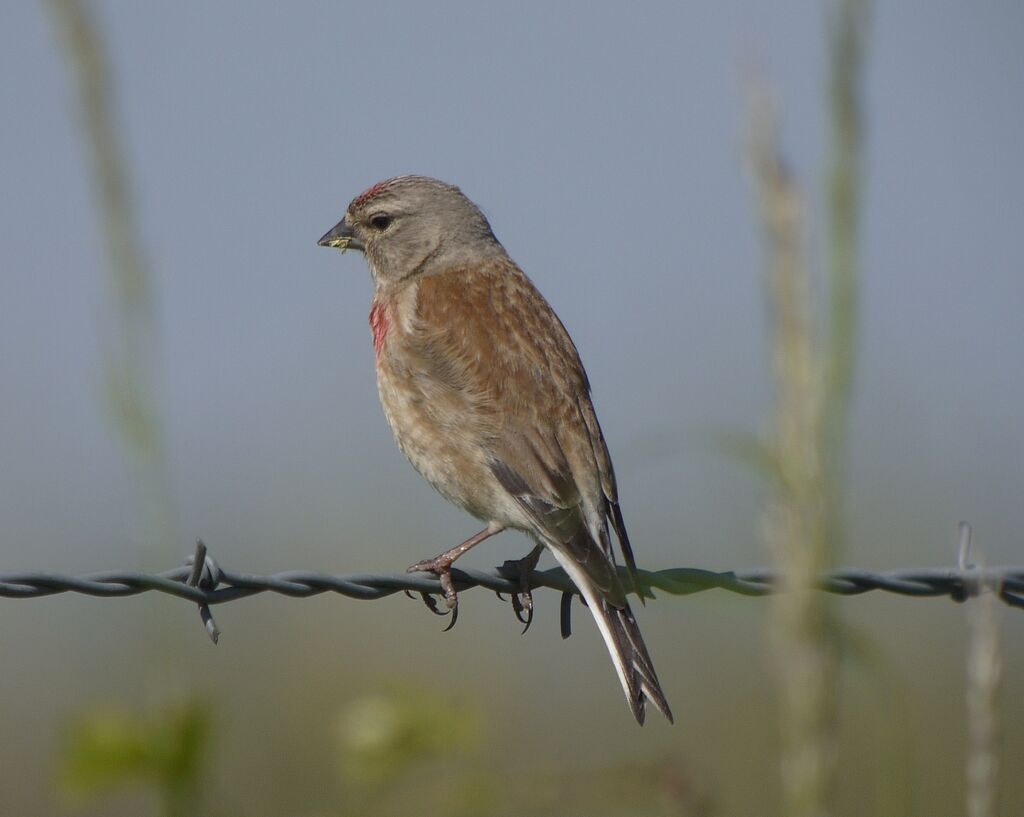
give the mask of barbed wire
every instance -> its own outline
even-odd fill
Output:
[[[198,603],[204,627],[216,643],[219,633],[209,607],[266,592],[300,599],[329,592],[364,600],[378,599],[401,592],[422,594],[426,600],[443,593],[439,579],[427,573],[332,575],[306,571],[288,571],[267,575],[240,573],[222,569],[208,553],[205,545],[198,541],[195,553],[181,567],[156,574],[127,571],[109,571],[77,576],[40,572],[0,574],[0,598],[39,598],[69,592],[105,598],[132,596],[155,591]],[[959,603],[989,587],[1004,604],[1024,609],[1024,566],[977,567],[969,564],[970,532],[962,539],[958,567],[912,568],[876,572],[844,567],[823,575],[816,585],[820,591],[846,596],[879,591],[914,597],[949,597]],[[673,595],[687,595],[716,588],[746,596],[763,596],[777,591],[781,584],[777,571],[760,568],[724,572],[682,567],[656,571],[638,570],[636,592],[653,599],[655,589]],[[569,609],[576,587],[561,568],[523,572],[515,561],[490,570],[452,569],[452,577],[457,591],[480,587],[512,597],[517,616],[526,625],[519,596],[541,587],[562,591],[562,634],[570,634]],[[621,578],[629,587],[629,575],[620,567]]]

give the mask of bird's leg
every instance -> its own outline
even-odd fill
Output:
[[[501,531],[504,527],[489,526],[463,542],[431,559],[421,561],[409,567],[406,572],[427,572],[435,574],[439,578],[447,607],[452,610],[456,610],[458,601],[451,574],[451,567],[454,561],[481,542]]]
[[[533,607],[532,592],[529,581],[529,574],[535,569],[544,550],[544,545],[537,544],[528,555],[518,560],[508,560],[503,564],[501,569],[502,573],[510,573],[519,580],[520,591],[509,594],[516,619],[524,625],[523,634],[527,631],[532,623],[533,613]]]

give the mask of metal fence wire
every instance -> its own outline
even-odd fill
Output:
[[[443,593],[437,577],[424,573],[332,575],[305,571],[288,571],[267,575],[242,574],[221,568],[208,553],[205,545],[198,541],[195,553],[181,567],[154,575],[131,571],[112,571],[73,576],[41,572],[0,574],[0,597],[25,599],[70,592],[106,598],[130,596],[155,591],[198,603],[205,628],[215,643],[219,634],[209,607],[266,592],[300,599],[329,592],[364,600],[379,599],[402,591],[421,594],[433,611],[438,612],[432,596]],[[876,590],[914,597],[948,597],[960,603],[988,587],[1007,605],[1024,609],[1024,566],[979,567],[969,564],[969,533],[962,543],[958,566],[931,568],[911,568],[876,572],[844,567],[823,575],[817,584],[818,590],[848,597]],[[656,590],[679,596],[717,589],[748,596],[762,596],[778,591],[781,579],[776,571],[761,568],[722,572],[683,567],[654,571],[638,570],[636,591],[652,599]],[[575,586],[561,568],[522,572],[515,561],[490,570],[452,569],[452,575],[457,591],[480,587],[511,596],[517,617],[528,626],[532,609],[527,601],[524,619],[522,595],[538,588],[551,588],[563,593],[561,621],[563,637],[570,634],[569,613]],[[628,586],[629,576],[620,568],[624,583]]]

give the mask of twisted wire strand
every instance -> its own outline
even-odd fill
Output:
[[[265,592],[300,598],[331,592],[357,599],[378,599],[403,591],[432,594],[442,593],[437,577],[421,573],[333,575],[295,570],[263,575],[234,572],[220,568],[203,548],[200,558],[191,557],[184,566],[156,574],[127,571],[110,571],[73,576],[44,572],[0,573],[0,598],[35,598],[70,592],[99,597],[124,597],[155,591],[205,605],[217,605]],[[985,586],[994,588],[1003,602],[1016,607],[1024,607],[1024,565],[977,568],[913,568],[876,572],[851,568],[836,569],[822,576],[817,588],[825,592],[850,596],[876,590],[916,597],[947,596],[961,602]],[[719,572],[683,567],[654,571],[638,571],[640,590],[660,590],[676,596],[717,589],[748,596],[763,596],[778,590],[778,574],[766,568]],[[507,565],[490,570],[452,569],[457,590],[481,587],[500,593],[519,593],[525,589],[519,574]],[[547,588],[575,594],[575,587],[561,568],[530,571],[525,578],[525,588]],[[625,584],[629,580],[624,568],[619,569]]]
[[[299,599],[330,592],[358,599],[378,599],[401,591],[420,593],[432,611],[441,614],[432,595],[444,595],[439,578],[425,573],[330,575],[307,571],[286,571],[266,576],[225,571],[209,556],[204,542],[198,541],[195,552],[182,567],[154,575],[131,571],[112,571],[75,576],[39,572],[0,574],[0,598],[35,598],[70,592],[100,597],[121,597],[156,591],[196,603],[206,632],[216,645],[221,635],[209,606],[267,592]],[[963,524],[958,568],[916,568],[878,572],[855,569],[839,569],[822,576],[817,585],[820,590],[841,595],[856,595],[875,590],[910,596],[948,596],[960,602],[988,587],[1006,604],[1024,609],[1024,566],[981,568],[970,564],[970,529]],[[518,562],[508,562],[492,570],[452,569],[452,577],[457,591],[479,586],[510,597],[517,618],[528,629],[532,620],[532,604],[527,597],[532,590],[543,587],[561,591],[560,627],[563,638],[571,634],[571,600],[577,589],[561,568],[523,573]],[[764,596],[780,588],[778,573],[765,569],[719,572],[693,568],[675,568],[658,571],[637,571],[635,592],[653,599],[655,589],[674,595],[686,595],[716,588],[748,596]],[[625,568],[619,568],[624,587],[631,587],[631,579]],[[448,630],[456,623],[458,608],[452,609]],[[519,598],[526,593],[526,604]]]

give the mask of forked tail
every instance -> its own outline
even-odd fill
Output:
[[[670,708],[662,690],[641,633],[628,604],[623,598],[622,607],[610,601],[598,590],[593,580],[578,562],[562,550],[551,547],[554,556],[581,592],[606,644],[630,707],[638,723],[643,724],[645,719],[645,701],[650,700],[672,724],[673,718]]]

